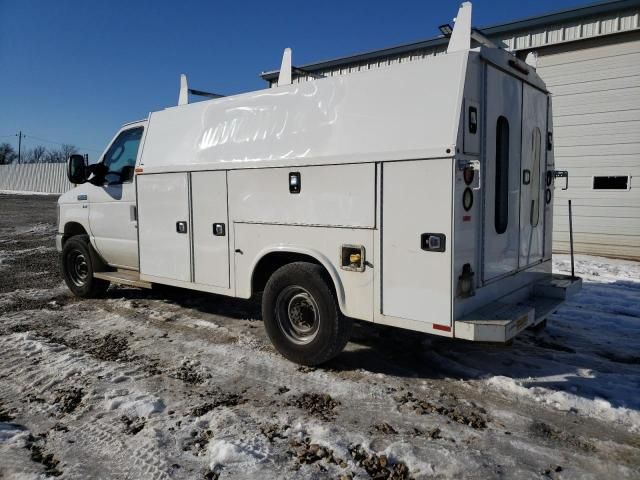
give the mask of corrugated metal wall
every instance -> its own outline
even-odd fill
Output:
[[[40,164],[22,164],[0,165],[0,191],[32,192],[47,193],[63,193],[71,189],[74,186],[68,180],[66,176],[66,163],[44,163]]]
[[[637,7],[600,16],[589,16],[547,25],[543,28],[532,30],[520,30],[510,34],[494,36],[486,32],[493,41],[500,42],[511,51],[525,51],[553,45],[565,44],[570,48],[580,48],[578,42],[589,39],[606,37],[640,29],[640,8]],[[312,80],[317,77],[342,75],[358,71],[378,68],[390,65],[412,61],[418,61],[428,56],[443,54],[446,50],[446,45],[436,47],[420,48],[398,54],[375,56],[366,61],[351,61],[347,58],[344,63],[327,68],[314,71],[314,75],[294,75],[293,84]],[[271,87],[277,87],[277,77],[268,82]]]
[[[591,41],[578,45],[561,46],[539,50],[538,71],[553,94],[556,167],[569,170],[569,188],[566,192],[557,188],[554,212],[554,251],[569,251],[567,199],[572,199],[575,248],[577,252],[604,255],[640,258],[640,33],[625,36]],[[622,176],[631,175],[629,190],[593,190],[593,176]]]

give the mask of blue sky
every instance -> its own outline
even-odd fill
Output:
[[[432,37],[438,34],[437,25],[452,21],[460,1],[384,1],[370,0],[309,2],[284,0],[277,2],[264,1],[126,0],[0,0],[0,141],[15,141],[15,137],[5,137],[21,130],[28,135],[24,143],[28,149],[36,144],[56,147],[28,136],[75,144],[95,158],[122,123],[146,117],[149,112],[177,103],[179,73],[188,73],[190,87],[228,94],[264,88],[265,84],[258,76],[261,71],[278,68],[283,48],[292,46],[294,63],[298,65]],[[580,0],[539,0],[535,1],[479,0],[474,3],[474,26],[484,26],[588,3]]]

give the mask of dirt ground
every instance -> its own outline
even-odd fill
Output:
[[[102,300],[79,300],[70,295],[61,278],[54,244],[56,197],[0,195],[0,478],[224,479],[229,478],[362,478],[391,479],[426,478],[531,478],[570,479],[640,478],[640,284],[623,276],[640,272],[637,265],[599,262],[586,257],[579,266],[587,277],[583,294],[551,317],[549,327],[541,333],[526,332],[509,347],[471,344],[360,323],[345,352],[323,368],[298,367],[279,357],[266,339],[258,304],[178,289],[143,290],[113,286]]]

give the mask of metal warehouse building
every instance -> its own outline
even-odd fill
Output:
[[[537,69],[553,95],[553,108],[556,169],[569,170],[569,189],[563,192],[557,184],[554,216],[554,251],[568,252],[568,216],[567,199],[572,199],[575,249],[580,253],[640,259],[640,0],[617,0],[533,17],[481,29],[483,34],[523,58],[533,51]],[[295,81],[300,82],[316,77],[342,75],[371,68],[390,68],[397,63],[419,61],[426,57],[444,53],[448,40],[442,37],[303,66],[294,71]],[[277,71],[263,73],[262,77],[273,85],[277,80]]]

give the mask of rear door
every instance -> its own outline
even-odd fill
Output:
[[[525,83],[523,87],[522,128],[521,182],[520,229],[520,256],[519,267],[523,268],[539,262],[543,259],[545,221],[544,217],[545,165],[547,118],[547,98],[546,94]]]
[[[519,262],[520,178],[522,94],[523,85],[520,80],[488,65],[486,72],[486,124],[484,183],[483,281],[487,282],[501,277],[517,270]]]

